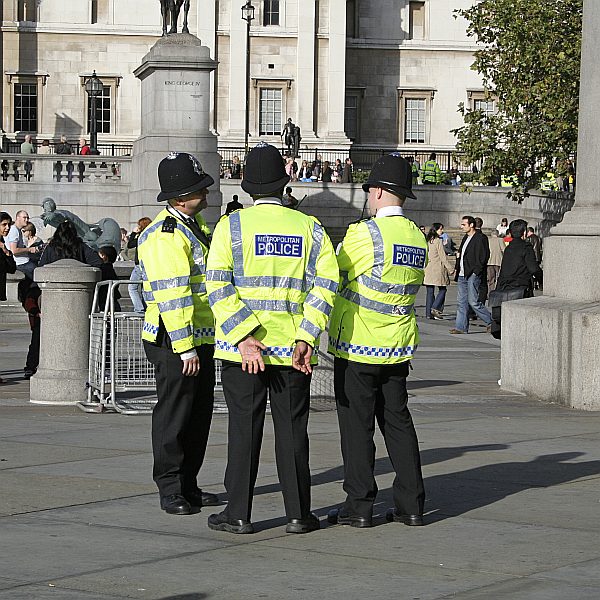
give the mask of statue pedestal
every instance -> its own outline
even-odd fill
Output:
[[[502,307],[502,388],[522,392],[542,400],[559,403],[574,408],[586,410],[600,410],[600,345],[600,281],[597,276],[600,265],[600,199],[595,165],[600,149],[600,121],[597,117],[597,100],[600,95],[600,64],[597,60],[597,40],[600,33],[600,1],[585,0],[582,41],[582,56],[578,142],[578,184],[574,208],[544,242],[544,297],[505,303]]]
[[[204,170],[212,176],[216,183],[210,189],[208,200],[209,208],[202,213],[208,222],[216,222],[220,216],[221,198],[219,187],[220,158],[217,152],[217,138],[210,130],[210,73],[216,69],[218,63],[211,59],[209,51],[196,36],[188,34],[173,34],[162,38],[153,46],[134,73],[141,81],[141,134],[134,144],[132,158],[132,178],[130,204],[131,208],[155,201],[160,190],[157,173],[158,164],[170,151],[187,151],[198,158]]]

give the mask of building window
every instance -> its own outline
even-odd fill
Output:
[[[409,39],[416,40],[421,40],[425,39],[425,2],[421,1],[409,1]]]
[[[279,135],[282,130],[282,89],[260,89],[260,108],[259,135]]]
[[[495,106],[495,100],[478,99],[474,99],[473,104],[473,109],[476,111],[480,111],[484,113],[485,117],[491,116],[496,113]]]
[[[97,132],[107,134],[111,133],[111,104],[112,88],[109,86],[104,86],[102,95],[97,97],[96,98],[96,116]],[[88,97],[87,111],[88,115],[87,124],[88,135],[91,130],[92,98]]]
[[[425,143],[426,139],[426,98],[406,98],[404,104],[404,143]]]
[[[280,15],[279,0],[264,0],[263,23],[264,26],[278,26],[280,22]]]
[[[37,22],[36,13],[36,0],[18,0],[17,9],[17,20],[21,22]]]
[[[108,0],[90,0],[90,24],[107,24],[109,21],[109,5]]]
[[[14,132],[37,132],[38,124],[38,85],[36,81],[29,83],[14,83]]]
[[[357,0],[347,0],[346,5],[346,34],[348,38],[353,38],[357,37],[357,26],[356,28],[357,20]]]
[[[97,24],[98,22],[98,0],[91,0],[91,24]]]
[[[358,113],[359,99],[357,95],[351,94],[347,94],[345,99],[344,126],[345,132],[348,138],[354,141],[358,136]]]

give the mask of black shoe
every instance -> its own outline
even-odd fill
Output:
[[[208,527],[214,530],[227,532],[237,534],[251,534],[255,532],[253,526],[249,521],[235,519],[231,519],[223,512],[210,515],[208,519]]]
[[[337,508],[339,509],[332,509],[328,514],[328,522],[331,524],[347,525],[358,528],[365,528],[372,527],[372,517],[365,517],[350,515],[342,511],[344,510]]]
[[[398,513],[395,509],[388,509],[386,516],[386,520],[391,523],[392,521],[402,523],[408,526],[424,526],[422,515],[410,515],[402,514]]]
[[[211,493],[205,492],[197,488],[197,489],[189,491],[184,492],[184,496],[187,501],[193,506],[197,507],[210,506],[220,505],[221,503],[217,495]]]
[[[189,502],[180,494],[172,494],[174,495],[162,496],[160,500],[161,509],[170,514],[179,515],[187,515],[192,514],[192,508]]]
[[[308,517],[301,519],[292,518],[288,520],[288,523],[286,529],[286,533],[291,533],[302,534],[311,532],[320,529],[320,523],[318,518],[311,512]]]

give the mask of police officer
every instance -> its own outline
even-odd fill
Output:
[[[197,484],[197,476],[205,455],[214,402],[214,321],[209,305],[205,287],[206,271],[205,264],[209,246],[209,230],[199,212],[207,206],[208,187],[214,183],[213,178],[205,173],[195,157],[186,153],[171,152],[159,165],[158,172],[161,190],[157,200],[169,204],[141,234],[138,241],[139,262],[143,280],[143,293],[147,306],[142,336],[147,359],[155,366],[158,401],[153,411],[152,424],[152,438],[154,461],[153,476],[159,490],[161,508],[171,514],[190,514],[203,505],[219,504],[217,496],[201,491]]]
[[[440,168],[436,160],[436,153],[432,152],[429,157],[429,160],[425,162],[422,168],[421,173],[422,183],[432,185],[439,184],[443,183],[443,176]]]
[[[283,159],[275,147],[261,143],[248,153],[242,188],[254,198],[254,206],[222,218],[216,227],[208,260],[207,288],[216,323],[215,356],[223,361],[222,382],[229,413],[228,458],[225,481],[229,499],[227,508],[221,513],[209,516],[209,528],[241,534],[252,533],[251,512],[253,492],[257,474],[267,399],[269,395],[274,428],[277,468],[284,499],[288,533],[307,533],[319,528],[319,521],[310,511],[310,479],[307,430],[312,367],[315,363],[319,336],[325,328],[332,307],[339,276],[334,251],[327,235],[317,219],[282,207],[283,188],[290,178],[286,174]]]
[[[396,475],[393,486],[395,510],[390,511],[388,519],[411,525],[422,525],[424,491],[417,438],[407,403],[406,377],[419,340],[414,308],[415,297],[423,281],[427,257],[427,243],[416,224],[404,217],[402,208],[406,197],[415,198],[411,190],[412,173],[409,163],[396,152],[379,158],[363,188],[368,194],[369,211],[374,217],[349,226],[337,259],[343,281],[337,294],[329,328],[329,350],[334,356],[334,382],[344,464],[346,501],[341,508],[330,511],[328,521],[358,527],[370,527],[377,487],[374,475],[375,446],[373,441],[374,423],[377,418]]]

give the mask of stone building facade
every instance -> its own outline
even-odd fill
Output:
[[[288,116],[302,128],[302,146],[347,149],[350,145],[408,150],[451,149],[455,145],[451,130],[462,123],[456,107],[461,102],[493,110],[493,105],[484,99],[480,79],[470,68],[474,46],[465,33],[466,22],[453,16],[453,9],[471,5],[475,0],[252,0],[256,15],[250,29],[249,135],[251,145],[260,139],[281,144],[280,132]],[[161,34],[161,18],[158,0],[3,0],[0,54],[3,76],[0,94],[3,127],[10,139],[32,132],[38,140],[55,139],[63,133],[72,139],[88,135],[89,106],[84,84],[95,69],[105,86],[97,111],[100,143],[131,143],[140,134],[140,83],[132,73]],[[211,121],[221,147],[243,147],[245,128],[246,66],[246,22],[242,19],[241,0],[191,0],[190,31],[200,38],[220,65],[212,76]]]

